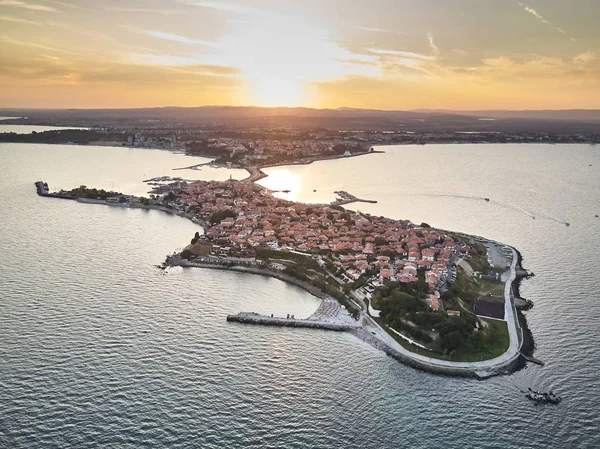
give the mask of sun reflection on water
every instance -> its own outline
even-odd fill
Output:
[[[287,169],[277,169],[271,172],[270,170],[268,177],[261,181],[261,185],[275,191],[274,195],[279,198],[295,201],[302,191],[302,186],[300,177]]]

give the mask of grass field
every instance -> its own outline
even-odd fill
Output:
[[[488,343],[489,349],[485,351],[475,351],[465,354],[461,354],[451,358],[443,354],[425,350],[414,345],[403,339],[392,332],[387,331],[394,339],[406,349],[412,352],[425,356],[441,360],[460,362],[471,362],[487,360],[495,358],[501,355],[508,349],[510,340],[506,321],[479,318],[488,324],[489,334],[489,338]],[[382,326],[387,330],[386,326]],[[382,325],[378,319],[379,324]]]
[[[479,296],[483,299],[493,300],[504,303],[504,296],[505,284],[500,281],[495,281],[484,279],[478,279],[480,287],[479,292]]]

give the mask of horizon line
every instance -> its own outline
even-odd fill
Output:
[[[241,108],[267,109],[271,110],[278,109],[287,109],[285,110],[299,109],[325,111],[336,111],[345,110],[368,111],[395,112],[421,112],[425,113],[448,112],[543,112],[596,111],[600,111],[600,108],[574,108],[552,109],[435,109],[427,108],[405,109],[392,109],[364,108],[343,106],[335,108],[323,108],[303,106],[271,106],[249,105],[231,105],[207,104],[209,105],[187,106],[178,106],[174,105],[164,106],[121,107],[67,107],[63,108],[43,107],[20,107],[0,106],[0,110],[29,110],[52,111],[67,111],[71,110],[75,111],[110,110],[160,109],[185,109],[208,108]]]

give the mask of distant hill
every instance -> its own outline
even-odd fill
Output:
[[[173,107],[122,109],[68,109],[60,110],[38,109],[0,109],[0,116],[28,116],[27,123],[34,124],[124,126],[146,126],[153,123],[211,126],[254,127],[289,127],[311,129],[323,128],[345,130],[401,130],[419,132],[449,132],[460,131],[578,133],[600,133],[600,110],[550,111],[455,111],[433,110],[398,111],[346,108],[333,109],[244,107],[222,106],[203,106],[199,107]]]
[[[412,112],[431,113],[456,114],[461,115],[496,118],[516,118],[539,119],[565,120],[594,121],[600,122],[600,110],[594,109],[548,110],[489,110],[467,111],[441,110],[436,110],[420,109]]]

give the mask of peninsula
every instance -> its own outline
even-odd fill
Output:
[[[181,252],[168,256],[164,265],[233,270],[274,277],[301,287],[322,300],[321,307],[310,317],[303,321],[289,315],[285,317],[263,316],[248,312],[228,316],[227,320],[245,323],[279,325],[349,331],[395,358],[416,367],[444,374],[486,377],[513,369],[522,362],[521,350],[524,342],[524,335],[516,308],[528,305],[518,297],[518,281],[529,274],[520,267],[520,256],[514,248],[479,237],[432,228],[426,223],[417,225],[407,220],[397,220],[348,210],[338,204],[354,196],[345,192],[341,199],[331,204],[313,205],[297,203],[275,197],[268,189],[254,183],[241,181],[178,181],[167,184],[159,194],[144,198],[82,187],[50,194],[47,184],[40,181],[36,185],[40,195],[115,206],[157,209],[187,217],[203,227]]]

